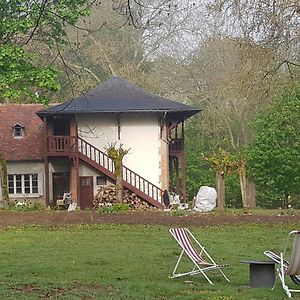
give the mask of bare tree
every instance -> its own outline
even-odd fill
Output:
[[[208,6],[212,16],[222,21],[219,24],[223,32],[229,32],[232,36],[248,38],[264,46],[271,46],[283,55],[285,60],[299,60],[299,39],[300,33],[299,29],[300,25],[300,4],[298,0],[271,0],[267,1],[255,0],[211,0]]]
[[[116,190],[116,197],[117,203],[122,203],[123,205],[123,182],[122,184],[123,178],[123,159],[125,155],[129,153],[130,149],[124,149],[122,144],[117,147],[116,148],[116,143],[112,143],[106,147],[106,151],[108,155],[112,160],[114,164],[114,172],[116,179],[116,186],[115,184]]]

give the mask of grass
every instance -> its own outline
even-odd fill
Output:
[[[244,300],[274,300],[286,298],[278,282],[275,291],[265,288],[252,289],[247,286],[249,282],[249,267],[239,261],[250,259],[264,259],[262,252],[267,249],[279,251],[283,245],[288,232],[298,226],[284,225],[264,226],[258,225],[223,226],[207,227],[189,227],[195,236],[203,243],[210,254],[220,263],[227,263],[231,265],[225,271],[231,282],[227,283],[217,273],[210,276],[215,285],[211,286],[200,276],[169,279],[168,276],[174,266],[179,250],[177,245],[168,232],[168,227],[163,226],[119,225],[76,225],[64,227],[29,226],[0,229],[1,242],[0,251],[1,262],[0,266],[0,299],[135,299],[155,299],[164,300],[171,299]],[[293,299],[300,299],[300,295],[295,295]]]

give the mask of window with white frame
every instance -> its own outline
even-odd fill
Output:
[[[38,194],[38,174],[10,174],[12,175],[8,175],[8,186],[9,194],[12,195],[21,195],[25,194],[30,195],[34,195]]]
[[[16,124],[12,127],[13,131],[13,137],[16,138],[23,138],[24,134],[24,126],[22,126],[22,125],[18,123]]]

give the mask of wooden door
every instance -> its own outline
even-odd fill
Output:
[[[57,199],[62,199],[64,193],[66,192],[70,192],[70,177],[69,173],[53,173],[52,179],[53,181],[53,205],[57,205],[56,204]]]
[[[80,179],[80,207],[81,209],[92,208],[93,206],[93,177],[91,176],[81,176]]]

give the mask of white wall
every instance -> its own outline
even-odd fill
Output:
[[[123,115],[121,119],[121,143],[123,143],[125,149],[131,148],[129,154],[124,157],[124,165],[125,165],[146,179],[160,187],[160,176],[161,172],[160,167],[160,158],[161,160],[160,151],[160,129],[157,114],[134,114],[132,115]]]
[[[130,152],[124,157],[124,165],[141,176],[160,187],[160,177],[161,173],[160,166],[160,127],[158,115],[153,113],[149,114],[143,113],[125,113],[120,115],[120,140],[118,140],[118,123],[116,114],[100,114],[82,115],[78,116],[78,135],[91,144],[103,151],[105,147],[114,142],[122,143],[125,149],[130,148]]]
[[[117,124],[117,118],[115,114],[90,114],[88,115],[80,115],[77,117],[78,135],[82,138],[88,142],[101,150],[110,143],[117,141],[118,137]]]

